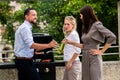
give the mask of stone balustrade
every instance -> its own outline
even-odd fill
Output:
[[[103,65],[103,73],[104,79],[102,80],[120,80],[120,61],[106,61],[108,62],[104,62]],[[18,80],[17,77],[17,70],[15,69],[0,69],[0,80]],[[64,71],[64,66],[59,66],[61,67],[57,66],[56,69],[56,80],[62,80]],[[81,73],[80,75],[80,80],[81,80]]]

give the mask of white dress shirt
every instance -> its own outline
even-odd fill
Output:
[[[24,21],[24,22],[18,29],[15,34],[15,38],[14,49],[15,55],[18,57],[24,57],[29,58],[33,57],[34,51],[34,49],[30,49],[31,46],[34,41],[33,42],[32,30],[32,26],[28,21]]]
[[[64,57],[64,61],[69,61],[72,57],[74,53],[79,54],[81,53],[81,49],[72,45],[68,44],[65,44],[63,51]],[[75,42],[80,43],[80,39],[78,34],[77,31],[73,30],[66,38],[67,39]],[[79,55],[78,57],[74,60],[79,60]]]

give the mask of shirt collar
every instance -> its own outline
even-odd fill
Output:
[[[30,24],[31,23],[25,20],[24,23],[28,25],[31,30],[32,30],[32,25]]]

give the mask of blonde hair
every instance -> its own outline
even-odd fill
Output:
[[[74,25],[73,26],[73,29],[71,30],[76,30],[77,26],[76,19],[72,16],[66,16],[64,20],[64,21],[67,20],[71,23],[70,24]],[[69,33],[65,33],[67,32],[64,30],[64,24],[63,26],[63,32],[65,35],[69,35],[70,31]]]

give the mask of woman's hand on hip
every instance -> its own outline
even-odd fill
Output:
[[[90,50],[90,54],[95,55],[99,54],[103,54],[102,50],[92,49]]]

